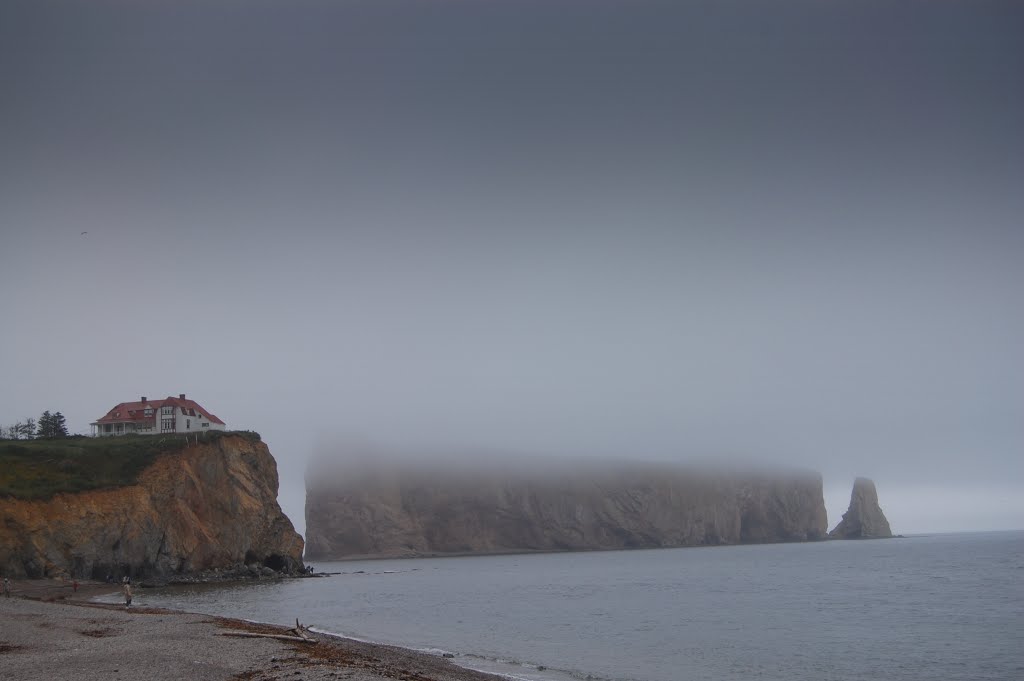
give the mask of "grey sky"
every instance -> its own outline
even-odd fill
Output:
[[[825,474],[830,526],[838,522],[855,475],[873,477],[895,532],[1024,527],[1024,321],[1020,300],[1024,285],[1024,10],[1019,3],[621,2],[219,2],[196,3],[6,2],[0,7],[0,285],[8,315],[0,341],[0,424],[59,408],[78,432],[118,401],[186,392],[234,426],[260,430],[281,466],[284,509],[301,529],[304,463],[316,445],[352,436],[404,447],[473,447],[552,455],[661,459],[717,456],[813,467]]]

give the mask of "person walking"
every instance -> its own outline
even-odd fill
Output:
[[[125,605],[127,611],[130,607],[132,602],[132,590],[131,585],[127,580],[123,584],[123,590],[125,601]]]
[[[10,598],[11,588],[11,583],[8,577],[4,577],[3,582],[3,593],[6,598]]]

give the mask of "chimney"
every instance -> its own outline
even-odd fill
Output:
[[[144,403],[148,402],[147,401],[147,397],[146,396],[142,396],[141,398],[141,402]]]
[[[180,399],[184,400],[186,397],[184,393],[180,393],[182,394],[179,394],[179,399]]]

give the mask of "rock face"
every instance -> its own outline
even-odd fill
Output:
[[[879,505],[877,493],[874,483],[868,478],[857,478],[854,484],[848,511],[844,514],[841,521],[829,534],[830,539],[888,538],[893,536],[888,522]]]
[[[136,484],[113,489],[55,495],[52,499],[34,501],[0,497],[0,571],[14,577],[44,577],[65,573],[74,577],[103,579],[107,574],[162,578],[245,565],[283,571],[301,570],[303,541],[277,503],[278,479],[276,464],[265,443],[230,434],[211,443],[196,444],[177,452],[162,455],[140,474]]]
[[[354,557],[613,549],[817,540],[826,538],[827,524],[820,475],[803,474],[780,477],[769,475],[712,473],[665,466],[635,466],[533,475],[502,471],[451,469],[442,472],[380,467],[312,471],[307,477],[307,558],[320,560]]]

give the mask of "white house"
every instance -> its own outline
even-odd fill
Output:
[[[193,400],[186,398],[185,394],[181,394],[176,398],[171,396],[161,400],[149,400],[144,395],[140,401],[121,403],[112,408],[107,414],[91,424],[93,436],[112,436],[130,434],[157,434],[205,432],[212,430],[225,430],[226,426],[224,422]]]

